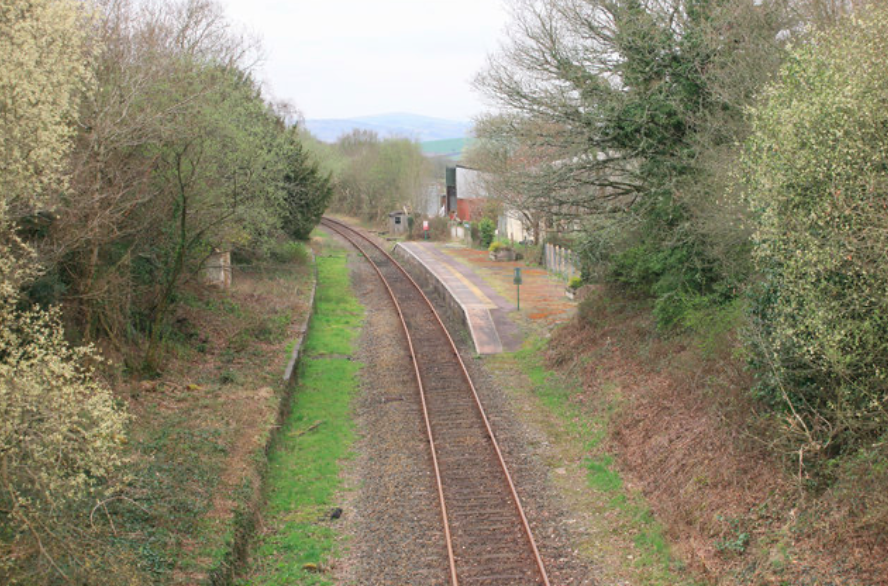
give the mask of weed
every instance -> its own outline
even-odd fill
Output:
[[[721,552],[726,552],[736,554],[741,554],[745,552],[750,542],[750,534],[741,528],[741,523],[739,519],[733,518],[727,519],[721,515],[717,515],[716,519],[721,522],[727,522],[730,528],[727,536],[716,543],[716,549]]]
[[[257,340],[265,342],[276,342],[285,338],[288,332],[290,324],[292,323],[292,317],[289,312],[285,312],[263,320],[251,328],[248,333]]]
[[[307,249],[302,243],[293,241],[289,241],[277,244],[270,250],[270,256],[273,261],[279,263],[289,263],[303,265],[307,264],[309,257]]]
[[[237,372],[229,369],[225,369],[220,375],[219,380],[221,384],[235,384],[240,381],[240,377]]]
[[[690,310],[683,316],[682,325],[694,333],[694,340],[702,358],[710,358],[716,355],[725,348],[732,348],[736,345],[730,343],[732,337],[744,318],[745,307],[742,299],[737,299],[725,305],[719,306],[707,306]]]
[[[109,501],[95,522],[113,521],[114,547],[133,560],[132,566],[159,585],[182,581],[181,576],[206,575],[227,563],[236,537],[237,511],[254,509],[259,496],[255,481],[266,460],[263,447],[278,410],[279,389],[276,385],[285,360],[280,330],[284,313],[288,320],[307,295],[310,272],[277,270],[274,275],[237,273],[232,290],[224,292],[197,287],[181,293],[178,320],[172,321],[166,349],[172,358],[153,386],[130,393],[135,418],[128,442],[127,489],[122,498]],[[253,328],[258,324],[269,324],[268,342],[257,343]],[[256,389],[269,387],[274,392],[258,394]],[[225,341],[231,332],[238,332],[226,347]],[[294,291],[305,292],[295,298]]]
[[[604,455],[597,458],[587,458],[585,464],[588,471],[587,479],[590,487],[601,492],[613,492],[620,491],[623,486],[622,480],[618,472],[612,469],[613,457],[609,455]]]

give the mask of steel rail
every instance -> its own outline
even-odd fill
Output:
[[[473,399],[509,488],[510,495],[520,517],[522,528],[526,536],[543,585],[551,586],[546,570],[525,512],[508,468],[476,388],[454,341],[434,306],[410,274],[386,251],[370,238],[341,221],[324,217],[321,223],[332,229],[352,243],[373,267],[385,286],[395,306],[406,335],[419,388],[426,428],[430,443],[444,525],[453,586],[459,586],[444,493],[433,434],[425,396],[425,392],[411,335],[399,304],[392,289],[379,268],[369,255],[349,234],[354,234],[371,245],[399,270],[413,286],[427,305],[448,342],[451,350],[460,365],[460,370],[472,393]]]
[[[436,447],[432,431],[423,382],[419,369],[412,338],[400,305],[390,285],[375,262],[370,257],[366,251],[351,237],[345,232],[356,233],[343,225],[324,218],[323,223],[349,241],[361,253],[374,269],[387,291],[394,305],[406,336],[419,389],[425,426],[429,441],[436,481],[437,490],[440,504],[450,569],[451,580],[452,586],[458,586],[459,582],[456,571],[456,565],[448,517]]]

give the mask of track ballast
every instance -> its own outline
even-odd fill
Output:
[[[474,385],[454,343],[434,308],[420,288],[400,265],[372,239],[341,222],[324,217],[322,224],[351,242],[375,268],[392,299],[403,325],[415,371],[436,480],[450,566],[450,577],[452,586],[497,586],[550,585],[548,577],[511,477]]]

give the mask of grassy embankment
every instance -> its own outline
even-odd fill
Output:
[[[315,315],[307,338],[291,409],[270,457],[264,532],[251,556],[251,565],[241,583],[253,585],[308,585],[332,583],[323,572],[336,554],[334,524],[331,513],[335,508],[334,496],[341,485],[339,471],[341,459],[348,458],[354,435],[351,401],[357,390],[356,375],[361,365],[349,359],[354,349],[353,345],[363,319],[363,309],[355,297],[350,286],[346,252],[326,239],[317,258],[319,281]]]
[[[193,584],[227,577],[252,526],[253,512],[260,501],[260,487],[265,465],[265,447],[278,420],[280,407],[287,393],[281,377],[288,358],[287,347],[307,314],[314,277],[304,246],[289,243],[286,256],[271,263],[246,266],[234,270],[232,289],[223,291],[192,283],[180,298],[174,328],[166,339],[164,372],[156,379],[122,381],[117,394],[128,403],[133,419],[129,435],[126,489],[99,508],[91,521],[107,524],[115,547],[129,563],[107,568],[115,583]]]
[[[621,292],[600,289],[581,304],[576,318],[556,331],[548,342],[535,342],[519,353],[492,358],[488,363],[499,376],[517,372],[521,375],[507,385],[526,417],[546,432],[551,444],[544,452],[553,482],[585,529],[580,550],[602,569],[603,581],[658,585],[701,582],[731,584],[885,584],[884,534],[876,527],[855,523],[851,494],[864,495],[881,472],[875,468],[817,494],[805,489],[793,453],[783,450],[783,422],[756,403],[737,330],[745,315],[740,304],[697,315],[687,331],[658,334],[646,299],[627,299]]]
[[[682,565],[671,553],[661,525],[655,520],[643,494],[626,483],[614,463],[614,455],[607,442],[613,417],[620,404],[619,388],[610,384],[603,386],[604,393],[596,404],[581,400],[582,392],[576,379],[549,367],[545,360],[545,342],[534,338],[520,351],[486,358],[489,367],[499,378],[508,376],[508,388],[526,415],[548,435],[551,449],[546,451],[552,481],[570,502],[569,509],[586,513],[586,524],[592,529],[581,542],[580,554],[601,570],[603,583],[614,582],[656,586],[694,584]]]

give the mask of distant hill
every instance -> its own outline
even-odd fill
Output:
[[[314,119],[305,121],[305,127],[318,139],[325,142],[334,142],[341,136],[355,129],[375,131],[381,138],[402,137],[421,142],[468,137],[473,123],[461,121],[456,121],[404,113],[387,114],[344,119]]]
[[[458,161],[464,150],[476,139],[469,137],[465,138],[456,138],[440,140],[427,141],[420,144],[423,154],[433,157],[440,157]]]

